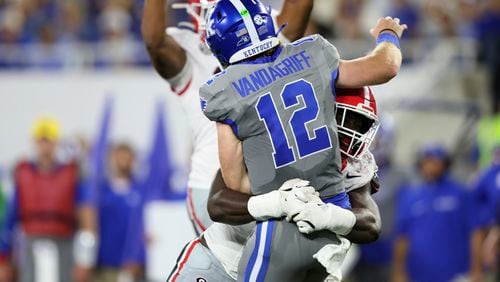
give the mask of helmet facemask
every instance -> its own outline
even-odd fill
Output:
[[[368,149],[375,136],[380,125],[378,118],[370,109],[366,109],[362,107],[357,107],[343,103],[337,103],[336,117],[339,141],[339,148],[341,153],[349,157],[357,159]]]

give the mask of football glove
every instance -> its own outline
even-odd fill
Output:
[[[303,208],[304,204],[314,199],[319,199],[319,195],[313,187],[309,186],[309,181],[298,179],[292,179],[287,181],[277,190],[264,194],[251,197],[248,202],[247,207],[250,214],[257,220],[261,221],[273,218],[280,218],[292,214],[298,214]]]
[[[326,203],[309,202],[303,206],[302,211],[293,217],[292,220],[295,221],[300,232],[307,234],[315,231],[328,230],[340,235],[346,235],[351,231],[356,221],[356,217],[351,211],[329,203],[325,204]]]

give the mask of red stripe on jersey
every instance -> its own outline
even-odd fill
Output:
[[[193,202],[192,197],[191,188],[188,188],[188,196],[187,194],[188,200],[188,207],[191,214],[193,220],[197,226],[201,231],[200,233],[204,232],[206,229],[202,223],[197,216],[196,213]]]
[[[200,243],[200,239],[198,238],[194,240],[193,240],[186,249],[185,253],[178,263],[177,266],[177,268],[172,276],[173,277],[166,282],[175,282],[178,277],[180,274],[180,272],[189,258],[195,246]]]
[[[191,84],[193,78],[191,77],[190,79],[183,89],[182,88],[179,92],[173,87],[171,87],[171,90],[177,94],[179,96],[181,96],[187,91]]]

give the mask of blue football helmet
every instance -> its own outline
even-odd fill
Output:
[[[210,12],[207,18],[206,29],[206,42],[209,47],[222,66],[225,67],[229,65],[265,52],[280,44],[276,34],[270,8],[266,9],[264,5],[258,0],[219,0]]]

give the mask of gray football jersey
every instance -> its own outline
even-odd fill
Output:
[[[206,116],[211,120],[231,125],[236,136],[242,141],[244,158],[251,184],[253,194],[261,194],[275,190],[285,181],[294,178],[308,179],[324,198],[344,192],[335,116],[335,91],[334,86],[338,68],[339,56],[335,47],[319,35],[313,35],[289,44],[284,44],[270,57],[261,57],[255,60],[230,66],[203,85],[200,90],[201,106]]]

